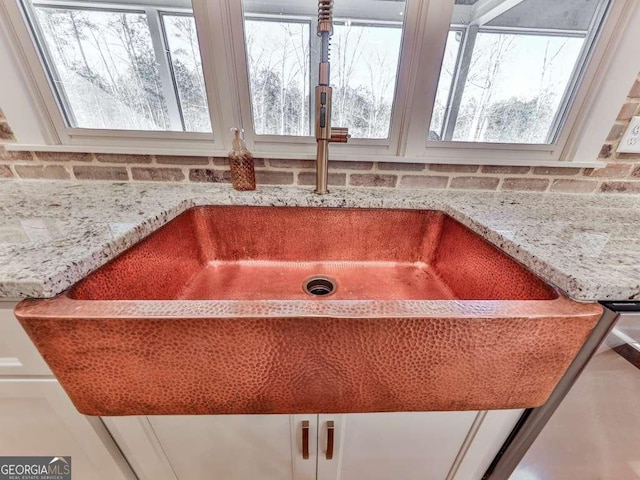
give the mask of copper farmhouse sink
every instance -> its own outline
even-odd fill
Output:
[[[571,301],[467,228],[443,213],[432,211],[213,206],[190,209],[56,298],[22,301],[15,314],[81,413],[92,415],[301,413],[457,410],[537,407],[543,404],[602,313],[600,306]]]

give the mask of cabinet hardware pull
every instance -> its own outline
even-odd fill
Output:
[[[302,421],[302,456],[304,460],[309,460],[309,421]]]
[[[326,456],[326,460],[333,460],[334,440],[334,421],[327,421],[327,441]]]

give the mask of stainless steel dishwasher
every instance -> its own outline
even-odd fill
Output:
[[[582,480],[588,478],[603,480],[640,480],[640,408],[637,400],[640,395],[640,302],[601,302],[606,311],[548,400],[542,407],[526,410],[485,474],[482,480]]]

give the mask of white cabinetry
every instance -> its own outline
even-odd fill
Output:
[[[258,415],[107,417],[104,421],[141,480],[188,480],[204,478],[223,478],[227,480],[355,480],[363,479],[372,480],[479,480],[519,416],[520,411],[472,412],[383,413],[334,415]],[[304,458],[304,428],[307,424],[308,458]]]
[[[2,430],[0,437],[0,455],[8,456],[71,456],[72,464],[72,477],[85,480],[115,480],[135,478],[126,464],[99,418],[85,417],[77,412],[63,390],[55,379],[10,379],[2,378],[0,382],[0,423]]]
[[[332,415],[319,415],[319,427],[318,480],[387,480],[391,479],[406,480],[443,480],[447,478],[456,457],[476,417],[477,412],[431,412],[427,413],[387,413]],[[331,421],[334,426],[333,458],[327,460],[328,437]]]
[[[496,410],[481,412],[476,421],[474,427],[470,433],[468,447],[460,458],[455,470],[454,480],[481,479],[523,413],[523,409],[513,409],[511,410]]]
[[[52,375],[50,370],[30,340],[13,314],[13,309],[17,302],[0,301],[0,376],[9,375],[15,376],[32,375]]]
[[[72,477],[85,480],[130,480],[136,478],[99,418],[84,416],[78,413],[64,391],[48,369],[13,315],[14,302],[0,302],[0,392],[0,456],[72,456]]]
[[[226,416],[168,416],[148,417],[160,443],[178,479],[194,479],[217,478],[228,480],[314,480],[316,476],[317,426],[316,415],[232,415]],[[303,458],[303,435],[308,449],[308,458]]]

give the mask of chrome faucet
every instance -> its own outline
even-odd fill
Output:
[[[319,66],[319,83],[315,90],[315,118],[317,149],[316,160],[316,194],[328,194],[328,170],[329,142],[347,143],[349,136],[347,128],[331,127],[332,89],[330,85],[329,43],[333,30],[332,12],[333,8],[333,0],[318,0],[318,20],[317,33],[321,38],[321,60]]]

